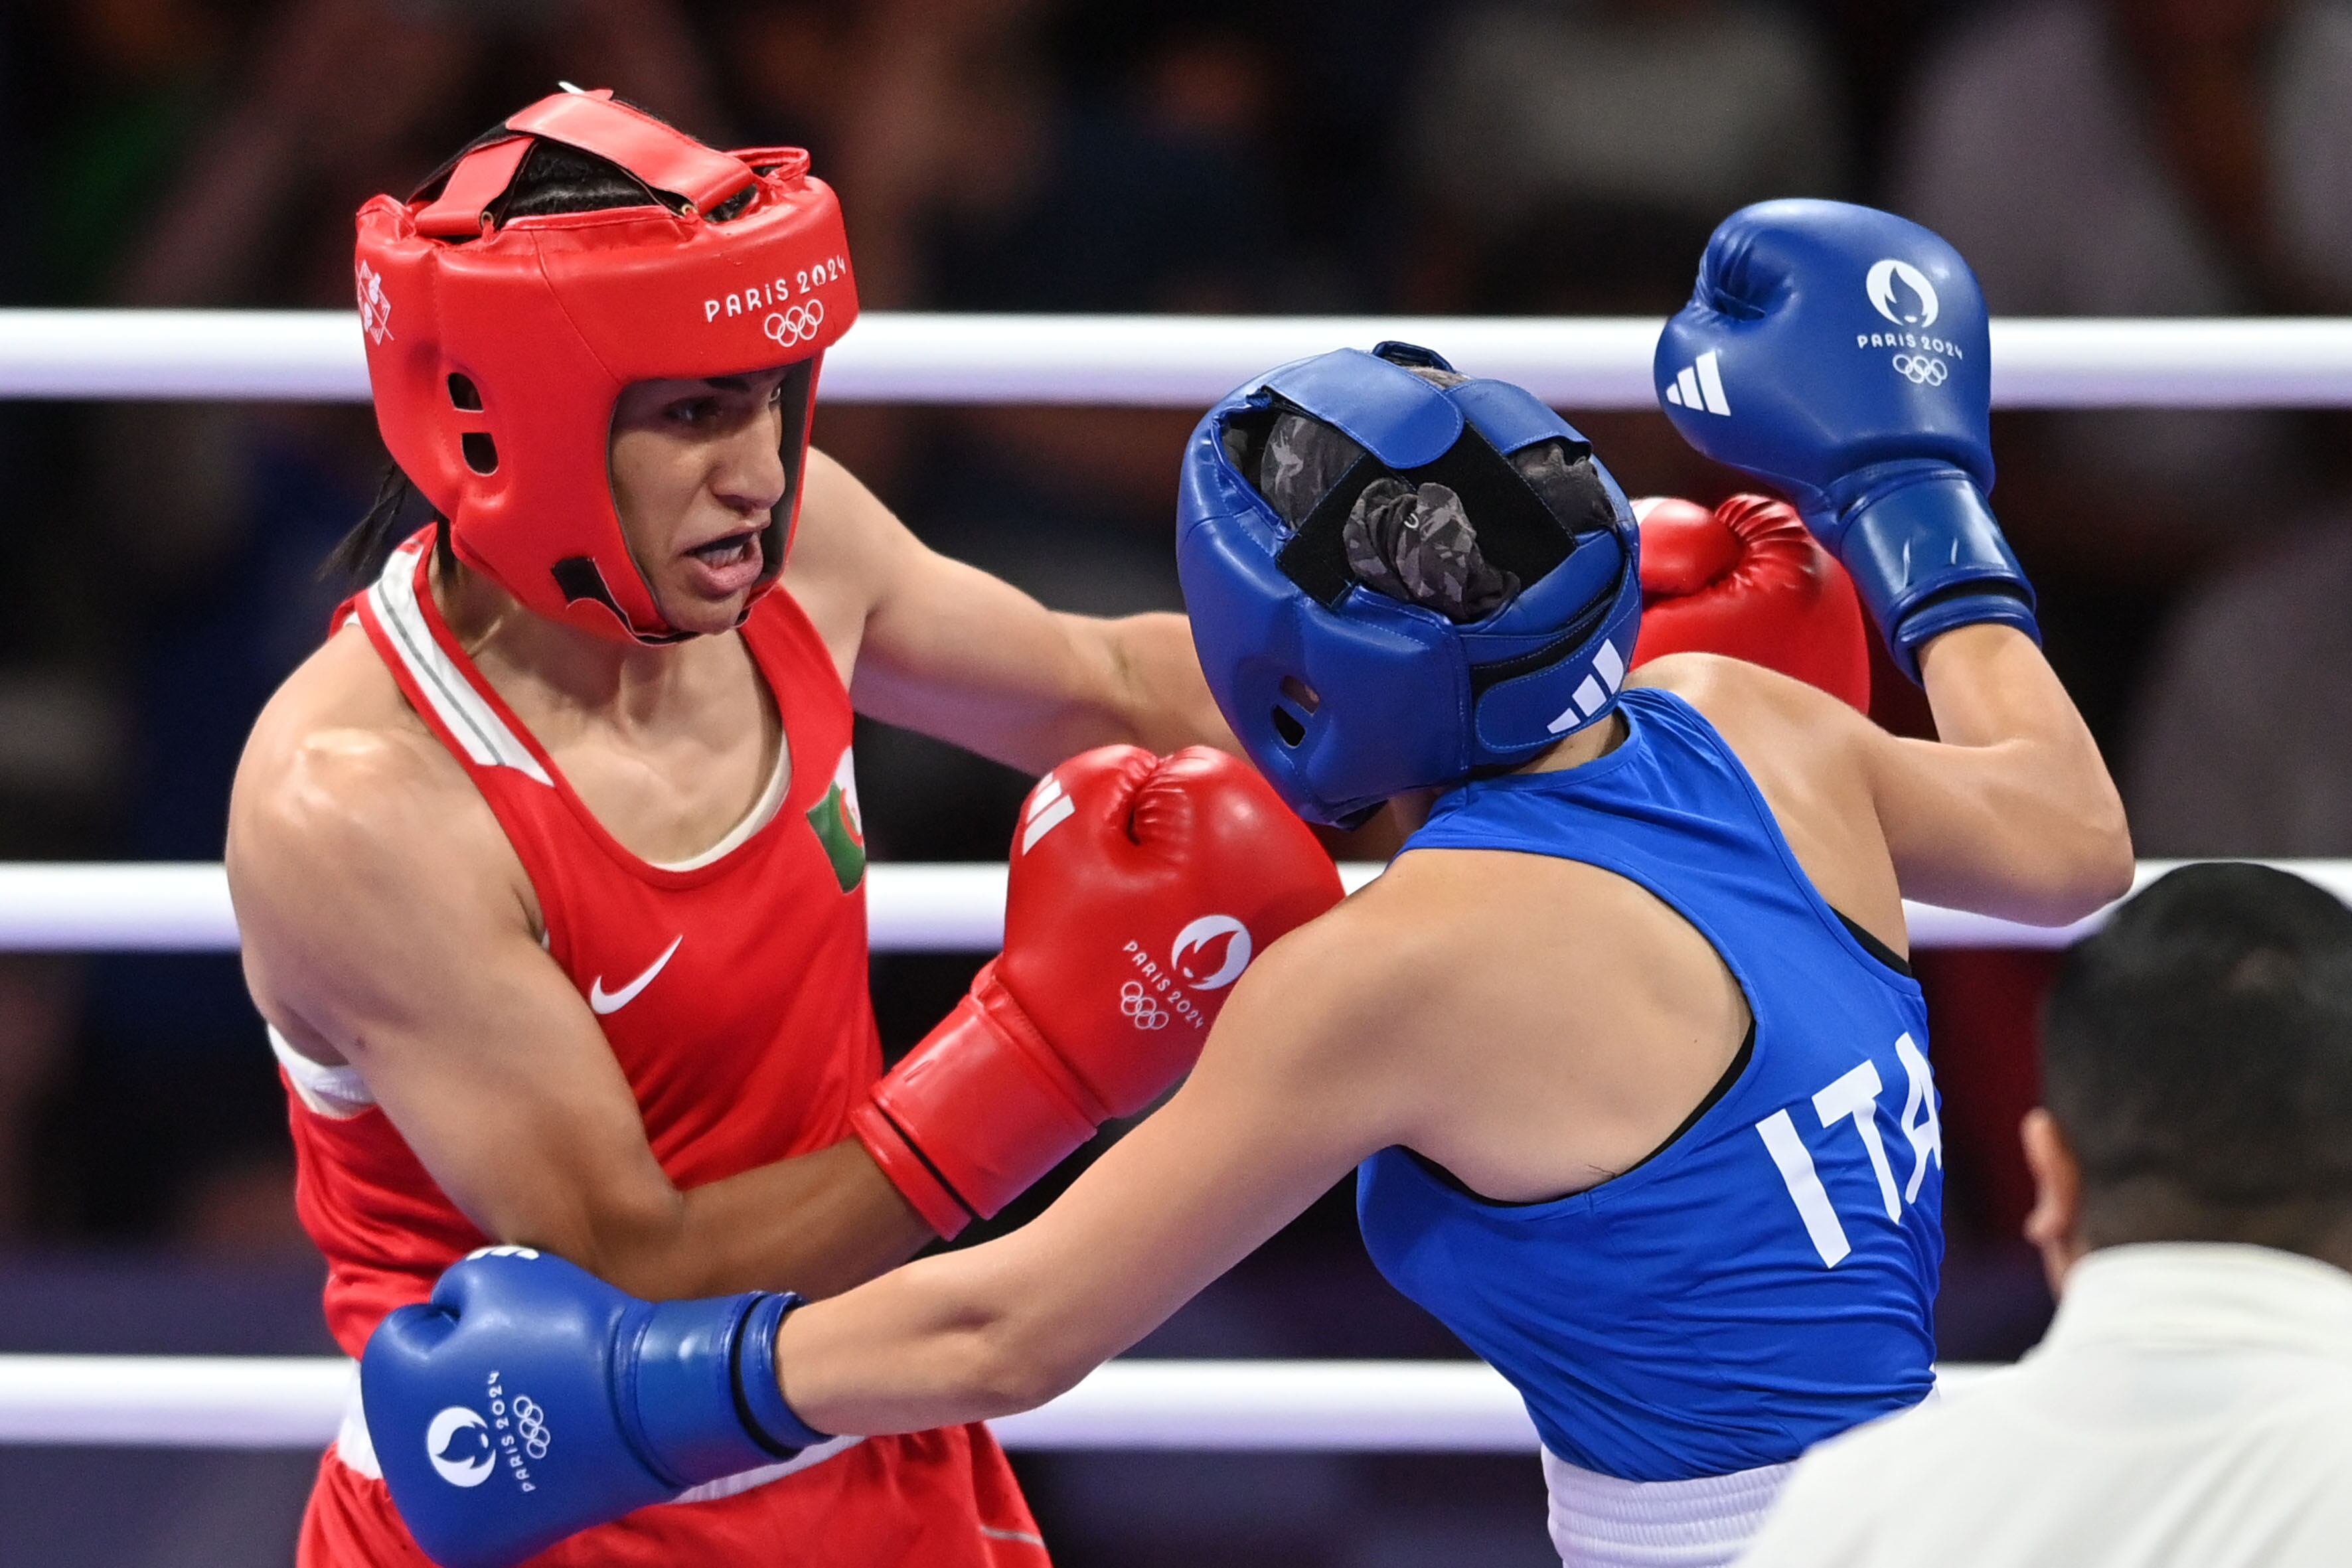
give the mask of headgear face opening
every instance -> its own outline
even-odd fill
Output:
[[[1280,366],[1214,405],[1195,429],[1181,474],[1177,560],[1196,646],[1210,689],[1249,755],[1294,808],[1311,821],[1352,826],[1391,796],[1520,764],[1613,708],[1639,624],[1638,529],[1622,491],[1579,433],[1522,387],[1487,379],[1439,387],[1407,366],[1451,371],[1439,356],[1409,344],[1382,343],[1372,353],[1347,349]],[[1373,589],[1350,563],[1347,520],[1369,487],[1383,479],[1444,486],[1459,497],[1485,558],[1511,585],[1500,603],[1466,623]],[[1303,415],[1339,431],[1363,451],[1304,514],[1286,519],[1260,487],[1267,433],[1284,414]],[[1545,442],[1559,442],[1580,515],[1562,516],[1512,458]]]
[[[706,378],[783,366],[785,492],[762,535],[763,574],[745,608],[775,584],[799,509],[811,410],[823,352],[852,324],[858,310],[839,204],[796,148],[719,152],[602,92],[565,92],[537,101],[465,152],[406,203],[380,195],[359,210],[356,262],[359,307],[379,428],[393,458],[446,520],[452,550],[535,612],[611,637],[676,640],[627,545],[610,488],[608,447],[620,391],[639,380]],[[647,189],[645,205],[498,219],[509,187],[541,139],[604,159]]]

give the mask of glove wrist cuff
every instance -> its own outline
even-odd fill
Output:
[[[806,1302],[796,1293],[763,1295],[746,1316],[740,1333],[735,1375],[737,1410],[744,1424],[779,1458],[788,1458],[805,1448],[829,1441],[834,1435],[819,1431],[802,1419],[786,1400],[782,1390],[777,1340],[784,1317]]]
[[[2017,626],[2039,640],[2033,615],[2034,594],[1979,489],[1958,469],[1934,467],[1906,474],[1867,490],[1841,519],[1837,552],[1897,666],[1915,683],[1920,679],[1916,653],[1924,641],[1961,626],[1990,620]]]
[[[959,1204],[982,1218],[991,1217],[1094,1134],[1105,1114],[1083,1084],[1077,1082],[996,979],[992,963],[974,981],[973,989],[933,1032],[873,1088],[870,1103]],[[924,1205],[902,1184],[920,1211]]]
[[[951,1239],[977,1216],[872,1094],[851,1111],[850,1128],[885,1177],[891,1182],[908,1204],[941,1239]],[[876,1085],[873,1095],[881,1094],[887,1079]]]
[[[625,1434],[651,1470],[675,1488],[687,1488],[772,1462],[774,1456],[748,1430],[737,1409],[733,1367],[736,1345],[746,1318],[760,1298],[745,1295],[633,1306],[616,1329],[615,1403]]]
[[[2042,640],[2035,616],[2025,603],[2008,594],[1997,592],[1961,593],[1919,606],[1904,619],[1890,647],[1900,668],[1916,682],[1921,681],[1918,658],[1927,645],[1948,632],[1972,625],[1990,624],[2008,625],[2021,631],[2039,646]]]

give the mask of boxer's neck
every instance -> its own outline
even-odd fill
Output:
[[[556,703],[602,713],[623,724],[647,722],[682,693],[703,661],[698,645],[720,639],[695,638],[677,643],[650,645],[605,637],[532,612],[486,574],[457,563],[435,562],[431,583],[437,607],[466,653],[502,696],[521,684],[537,689]]]
[[[1603,720],[1571,733],[1517,771],[1523,773],[1545,773],[1572,769],[1602,757],[1618,747],[1630,733],[1630,725],[1622,710],[1612,708]]]

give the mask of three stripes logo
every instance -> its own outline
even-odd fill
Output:
[[[1055,826],[1074,815],[1075,807],[1056,775],[1049,773],[1031,795],[1024,808],[1020,850],[1024,854]]]
[[[1719,370],[1719,351],[1710,351],[1698,356],[1693,364],[1684,367],[1664,392],[1664,401],[1670,405],[1720,416],[1729,416],[1730,412]]]
[[[1612,640],[1605,640],[1592,658],[1591,669],[1572,695],[1570,705],[1546,727],[1549,734],[1559,735],[1590,722],[1605,710],[1624,679],[1626,664]]]

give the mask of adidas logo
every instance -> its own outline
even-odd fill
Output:
[[[1592,658],[1591,668],[1574,693],[1569,705],[1547,727],[1548,732],[1556,736],[1590,721],[1604,710],[1623,681],[1627,666],[1612,640],[1605,640]]]
[[[1663,395],[1668,405],[1728,416],[1730,411],[1718,368],[1719,351],[1710,351],[1698,356],[1694,364],[1681,369],[1675,382],[1666,387]]]
[[[1040,786],[1033,792],[1024,810],[1024,825],[1019,849],[1024,854],[1055,827],[1074,815],[1075,804],[1066,795],[1057,776],[1049,773]]]

